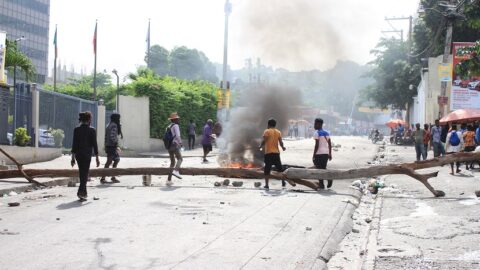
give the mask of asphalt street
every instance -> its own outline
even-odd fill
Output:
[[[173,187],[165,187],[166,176],[152,176],[153,187],[144,187],[140,176],[120,177],[121,184],[101,185],[97,179],[89,183],[89,201],[81,203],[76,200],[76,188],[61,186],[0,198],[0,260],[2,269],[308,269],[321,267],[324,263],[320,255],[343,237],[332,233],[343,226],[343,217],[349,215],[349,201],[355,199],[349,181],[335,181],[332,189],[318,192],[299,187],[282,190],[279,181],[272,182],[270,191],[254,188],[253,182],[262,180],[244,180],[243,187],[214,187],[213,183],[225,179],[212,176],[186,176],[181,180],[175,180]],[[376,152],[376,147],[364,138],[338,137],[333,142],[341,145],[335,153],[329,168],[348,168],[366,166]],[[284,164],[312,166],[313,140],[304,140],[286,140],[287,151],[281,154]],[[169,163],[163,158],[123,158],[119,167],[165,166]],[[212,156],[210,164],[202,164],[199,149],[190,152],[184,163],[186,167],[217,166]],[[69,157],[65,156],[50,162],[28,165],[37,168],[67,168]],[[7,207],[8,202],[21,202],[19,207]]]

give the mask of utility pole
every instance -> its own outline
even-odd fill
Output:
[[[445,39],[444,52],[442,61],[445,65],[449,63],[449,58],[451,50],[452,37],[453,33],[453,25],[455,18],[456,17],[446,17],[447,21],[447,26]],[[445,114],[445,107],[448,103],[448,101],[446,95],[448,83],[447,81],[442,81],[441,84],[441,92],[439,98],[438,96],[439,114],[439,118],[443,117]],[[449,0],[449,4],[454,5],[454,1],[453,0]]]
[[[408,45],[407,59],[409,63],[411,59],[410,55],[411,55],[413,43],[412,37],[413,35],[413,16],[410,16],[406,17],[397,17],[387,18],[386,16],[385,20],[389,23],[391,22],[389,21],[408,20],[409,22]],[[410,102],[406,102],[406,115],[405,120],[409,125],[410,117],[409,112]],[[402,44],[403,42],[403,30],[401,30],[402,32]]]
[[[231,3],[227,0],[226,0],[224,9],[225,13],[225,17],[224,40],[224,46],[223,67],[222,82],[221,84],[223,99],[224,100],[226,96],[227,91],[228,69],[228,28],[229,16],[232,10]],[[227,108],[220,109],[219,107],[219,114],[218,116],[222,122],[226,120]]]

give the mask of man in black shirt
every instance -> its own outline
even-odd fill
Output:
[[[79,114],[80,126],[76,127],[74,130],[72,150],[71,149],[72,155],[71,163],[72,167],[75,165],[75,159],[78,164],[79,170],[80,185],[78,190],[77,195],[80,201],[85,201],[87,197],[87,190],[86,186],[88,179],[88,175],[91,161],[92,153],[96,156],[96,164],[98,168],[100,164],[98,153],[98,149],[96,137],[96,132],[94,128],[90,126],[91,122],[92,114],[89,112],[83,112]]]

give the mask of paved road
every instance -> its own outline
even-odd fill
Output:
[[[154,187],[142,187],[140,176],[121,177],[122,183],[114,185],[99,185],[97,180],[89,186],[90,201],[81,204],[75,199],[76,188],[60,187],[20,194],[16,196],[0,198],[0,260],[2,269],[296,269],[306,269],[317,267],[323,263],[318,257],[332,239],[331,232],[342,225],[337,223],[348,209],[346,199],[352,199],[349,181],[335,182],[333,190],[318,192],[306,190],[299,192],[280,189],[280,182],[273,183],[269,192],[253,188],[253,180],[247,180],[242,188],[213,188],[213,182],[224,179],[210,176],[188,176],[175,182],[175,187],[169,188],[164,186],[165,177],[153,177]],[[366,165],[377,149],[364,138],[335,138],[335,143],[343,145],[335,154],[331,168],[347,168]],[[287,150],[282,156],[284,163],[310,166],[313,142],[309,140],[286,141]],[[121,163],[122,167],[164,165],[165,159],[125,159]],[[36,164],[31,167],[58,167],[68,163],[68,156],[48,163]],[[199,156],[186,158],[185,166],[202,166]],[[6,207],[7,203],[15,200],[21,202],[20,207]],[[91,200],[95,196],[100,200]]]

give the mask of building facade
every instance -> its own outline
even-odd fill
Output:
[[[50,0],[0,0],[0,30],[7,32],[7,39],[11,40],[20,39],[17,43],[17,48],[28,56],[32,61],[36,68],[36,78],[29,79],[38,83],[45,83],[48,73],[48,57],[49,35],[50,5]],[[9,76],[9,83],[12,83],[11,78],[13,77],[11,73]]]

